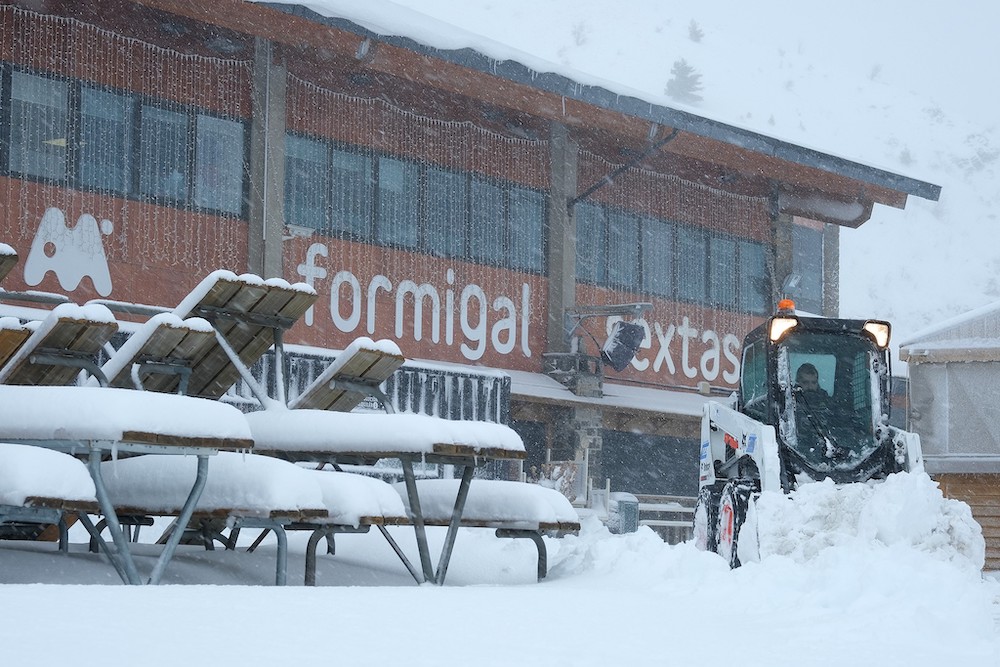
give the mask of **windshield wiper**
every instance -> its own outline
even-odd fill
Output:
[[[804,390],[800,387],[793,387],[793,393],[806,409],[804,413],[816,434],[825,446],[825,456],[829,459],[844,459],[848,458],[850,454],[850,450],[840,446],[834,437],[826,432],[829,428],[828,424],[821,425],[818,416],[814,414],[814,407],[807,398]]]

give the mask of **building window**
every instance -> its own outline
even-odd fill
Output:
[[[824,257],[823,232],[803,225],[792,224],[792,271],[800,275],[801,279],[799,291],[796,297],[797,308],[816,314],[823,314]]]
[[[504,213],[504,191],[499,185],[474,177],[471,186],[471,217],[470,242],[471,258],[482,263],[496,265],[503,265],[506,254],[505,245]]]
[[[188,148],[187,133],[188,117],[184,113],[144,104],[141,109],[140,134],[139,193],[148,197],[165,199],[177,203],[185,203],[188,193]]]
[[[711,306],[733,309],[737,306],[737,272],[738,262],[736,241],[732,239],[723,237],[709,237],[709,246],[710,300]]]
[[[465,174],[427,166],[426,172],[424,206],[426,225],[426,246],[431,254],[444,257],[464,257],[466,252],[466,232],[468,217],[468,179]]]
[[[545,264],[544,250],[545,246],[545,198],[543,193],[521,187],[511,186],[510,190],[509,223],[511,238],[511,264],[513,268],[541,272]]]
[[[239,214],[243,207],[244,128],[240,122],[198,114],[196,118],[195,184],[194,203],[197,207],[235,214]]]
[[[605,213],[601,206],[589,203],[578,203],[575,208],[577,234],[576,247],[576,267],[578,280],[599,284],[606,283],[606,250],[608,246],[606,234]]]
[[[245,210],[246,146],[245,122],[201,113],[198,109],[139,97],[134,94],[106,89],[77,80],[57,80],[9,68],[9,94],[0,105],[8,121],[7,171],[19,176],[61,182],[71,187],[151,200],[156,203],[200,209],[239,216]]]
[[[331,229],[335,232],[343,232],[358,239],[367,240],[371,238],[372,200],[372,159],[366,155],[340,150],[333,150],[331,154],[332,164],[332,184]]]
[[[639,285],[639,257],[640,253],[639,236],[639,220],[636,216],[617,211],[609,211],[607,215],[608,223],[608,244],[606,254],[608,261],[607,278],[610,285],[631,290],[637,289]]]
[[[78,167],[78,179],[82,187],[127,195],[130,188],[130,179],[132,163],[132,97],[123,94],[82,86],[80,92],[80,131]]]
[[[545,263],[546,198],[544,192],[387,155],[371,155],[346,147],[336,147],[333,142],[288,134],[286,138],[285,212],[288,223],[316,229],[328,234],[423,252],[433,256],[454,258],[519,270],[543,272]]]
[[[668,297],[673,297],[673,275],[674,253],[673,225],[668,222],[652,218],[643,219],[642,260],[643,290],[648,293]]]
[[[765,314],[770,312],[771,290],[767,267],[765,246],[760,243],[749,241],[739,241],[739,278],[740,296],[739,307],[741,311],[757,314]]]
[[[329,171],[329,153],[326,144],[318,141],[289,135],[285,141],[285,221],[291,225],[320,230],[328,229],[327,217],[329,205],[330,186]]]
[[[23,175],[53,180],[62,180],[66,178],[67,148],[69,141],[68,106],[69,92],[68,83],[15,71],[11,73],[10,114],[10,142],[9,165],[10,171]]]
[[[408,248],[416,248],[419,241],[419,168],[417,164],[392,158],[382,157],[378,159],[377,202],[377,242],[386,245]]]
[[[706,233],[700,228],[685,225],[678,228],[677,241],[677,273],[678,293],[679,299],[705,304],[707,295],[706,264]]]

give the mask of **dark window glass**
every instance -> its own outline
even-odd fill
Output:
[[[576,225],[577,231],[576,254],[577,276],[584,281],[603,284],[606,280],[606,267],[607,243],[604,210],[598,205],[587,203],[580,203],[575,206]]]
[[[188,191],[188,161],[187,116],[183,113],[143,104],[141,112],[140,137],[140,173],[139,183],[140,193],[147,196],[181,202],[187,201]]]
[[[769,305],[771,300],[766,261],[765,246],[759,243],[747,241],[740,241],[740,250],[739,282],[740,290],[740,310],[757,314],[763,314],[769,312]]]
[[[410,248],[415,248],[419,240],[419,168],[417,164],[384,157],[379,159],[378,188],[378,230],[377,239],[379,243]]]
[[[699,228],[688,226],[679,226],[677,236],[678,250],[677,254],[678,266],[677,276],[678,286],[678,294],[681,299],[702,303],[706,302],[706,241],[704,231]]]
[[[794,224],[792,228],[793,272],[802,276],[798,294],[794,296],[798,309],[821,315],[823,311],[823,231]]]
[[[639,221],[637,217],[620,212],[613,211],[608,213],[609,230],[608,235],[609,239],[607,253],[609,258],[608,267],[608,282],[612,285],[629,289],[638,289],[639,263]]]
[[[426,187],[425,212],[427,224],[426,241],[429,250],[435,255],[449,257],[461,257],[465,255],[465,244],[467,221],[468,191],[467,179],[464,174],[447,171],[435,168],[428,168],[426,174]]]
[[[710,239],[709,252],[710,274],[711,278],[710,287],[710,300],[712,305],[727,308],[734,309],[737,304],[737,260],[736,251],[737,245],[735,240],[726,238],[715,237]]]
[[[643,288],[646,292],[663,296],[672,296],[673,286],[672,276],[674,248],[673,243],[672,225],[665,221],[654,219],[643,219],[642,257],[643,263]]]
[[[759,419],[764,419],[767,415],[766,353],[762,342],[758,342],[744,350],[741,371],[741,391],[743,403],[747,413]]]
[[[11,76],[10,171],[17,173],[49,179],[61,180],[66,177],[66,160],[68,136],[68,87],[66,83],[15,71]]]
[[[504,212],[504,192],[502,188],[492,183],[478,179],[473,179],[471,194],[471,229],[470,246],[472,258],[488,264],[503,265],[505,253]]]
[[[235,214],[242,212],[243,200],[244,127],[241,122],[202,115],[198,115],[196,121],[195,206]]]
[[[131,145],[132,139],[131,100],[128,96],[117,93],[81,87],[80,112],[79,178],[81,186],[125,194],[129,189],[132,154]]]
[[[542,271],[544,266],[544,234],[545,202],[544,195],[540,192],[518,187],[511,187],[510,194],[511,262],[513,268],[525,269],[533,271]]]
[[[324,143],[310,139],[286,135],[285,148],[286,153],[285,168],[285,219],[288,224],[315,229],[326,229],[328,225],[326,219],[329,199],[328,150]]]
[[[372,161],[370,157],[356,153],[337,150],[332,150],[332,226],[333,230],[350,234],[363,239],[370,238],[370,223],[372,215]]]

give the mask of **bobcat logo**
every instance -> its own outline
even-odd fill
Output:
[[[112,286],[107,259],[104,251],[102,235],[109,235],[115,230],[110,220],[102,220],[99,224],[91,214],[82,214],[72,229],[66,226],[64,214],[59,208],[49,208],[43,215],[24,266],[24,281],[31,286],[38,285],[50,270],[54,272],[62,288],[68,292],[75,290],[85,276],[89,276],[98,294],[105,297],[111,294]]]

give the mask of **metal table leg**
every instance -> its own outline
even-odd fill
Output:
[[[423,579],[427,582],[436,582],[435,574],[431,560],[427,541],[426,530],[416,486],[412,459],[401,459],[404,476],[404,481],[410,505],[410,511],[413,517],[414,527],[419,555],[423,572]]]
[[[167,540],[148,581],[151,584],[158,584],[181,539],[188,524],[207,481],[208,467],[208,454],[198,454],[198,459],[196,477],[194,484],[182,509],[176,520],[176,528]]]
[[[463,472],[451,519],[439,562],[435,581],[439,585],[443,585],[446,575],[464,508],[468,495],[475,466],[465,465]]]
[[[88,467],[95,486],[95,491],[99,506],[105,517],[106,524],[117,550],[114,555],[105,543],[106,551],[125,583],[135,585],[140,585],[141,581],[126,540],[104,483],[101,471],[101,449],[92,447],[89,452]]]

